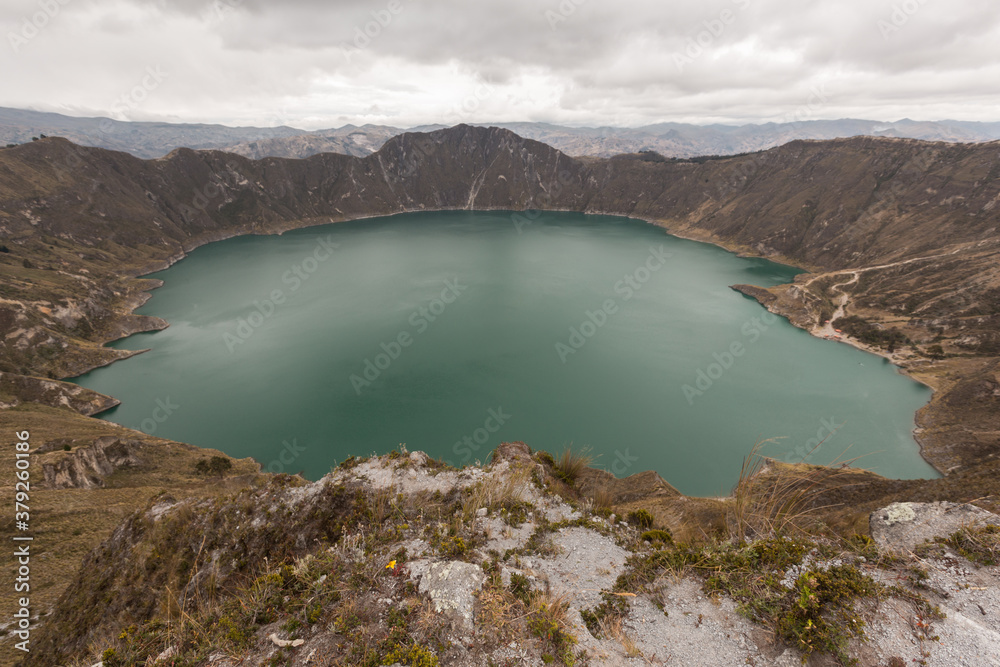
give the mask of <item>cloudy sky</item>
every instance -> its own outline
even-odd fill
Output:
[[[945,119],[1000,121],[1000,2],[989,0],[412,0],[0,0],[0,19],[5,43],[0,48],[0,105],[80,115],[108,115],[119,120],[165,120],[318,129],[352,123],[380,123],[406,127],[428,123],[544,121],[573,125],[635,126],[657,122],[759,122],[792,118]]]

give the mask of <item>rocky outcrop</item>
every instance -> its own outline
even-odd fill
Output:
[[[680,497],[680,492],[654,471],[646,471],[620,478],[608,471],[594,468],[588,468],[581,472],[580,477],[576,483],[581,492],[592,497],[599,491],[607,494],[610,501],[617,504],[626,504],[641,499],[653,501],[665,497]],[[618,461],[608,463],[613,470],[618,466],[625,467]]]
[[[732,289],[756,300],[766,306],[777,300],[777,297],[766,289],[753,285],[738,284],[730,286]]]
[[[25,402],[36,403],[52,407],[68,408],[86,416],[90,416],[107,410],[119,404],[118,400],[70,383],[0,372],[0,408],[11,408]]]
[[[410,564],[409,569],[411,578],[418,582],[418,591],[428,596],[436,613],[445,615],[452,621],[455,631],[461,634],[471,635],[474,630],[473,619],[473,610],[477,592],[481,589],[485,579],[485,575],[481,567],[461,561],[418,561]]]
[[[898,552],[911,552],[919,545],[936,537],[946,537],[964,528],[986,525],[1000,525],[1000,516],[972,505],[947,502],[923,503],[903,502],[890,505],[871,514],[869,521],[871,537],[882,548]]]
[[[1000,650],[1000,569],[945,554],[885,559],[842,550],[843,543],[767,538],[751,544],[724,538],[705,545],[650,543],[645,529],[591,511],[554,493],[553,465],[542,455],[528,455],[523,443],[509,443],[485,468],[449,469],[418,452],[349,462],[315,483],[280,475],[232,495],[179,502],[164,496],[125,522],[90,556],[40,632],[24,665],[50,665],[110,655],[129,664],[150,664],[164,654],[186,664],[220,667],[359,663],[461,666],[564,664],[619,665],[668,662],[689,665],[765,665],[834,664],[814,655],[811,643],[791,640],[786,628],[768,627],[767,613],[746,614],[747,596],[766,592],[768,608],[796,619],[804,599],[831,609],[808,618],[828,630],[831,622],[864,625],[865,633],[846,631],[834,646],[843,662],[869,667],[925,661],[928,665],[987,664]],[[944,534],[977,513],[967,507],[902,504],[879,511],[871,519],[919,538]],[[756,589],[725,587],[729,577],[746,577]],[[194,635],[165,615],[178,606]],[[908,579],[918,568],[924,575],[914,583]],[[127,627],[144,627],[140,638]],[[238,658],[228,647],[239,641]]]
[[[127,466],[134,466],[141,463],[137,453],[139,445],[138,441],[109,437],[103,437],[95,440],[92,444],[79,447],[70,451],[53,452],[41,460],[42,468],[46,486],[53,489],[72,488],[92,488],[104,486],[104,479],[118,469]]]

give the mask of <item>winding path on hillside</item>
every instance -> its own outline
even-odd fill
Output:
[[[968,246],[968,244],[964,244],[949,252],[935,255],[904,260],[887,264],[820,274],[809,279],[804,286],[806,288],[810,287],[814,281],[828,276],[848,273],[852,275],[850,280],[832,285],[829,289],[835,293],[832,298],[837,307],[835,311],[828,321],[823,322],[813,328],[812,333],[818,336],[833,338],[843,335],[836,331],[832,323],[845,316],[847,307],[850,302],[850,294],[843,288],[857,283],[860,278],[861,273],[876,270],[887,269],[912,263],[945,257],[956,254]]]
[[[840,293],[833,298],[837,308],[830,319],[820,324],[814,333],[819,336],[832,337],[836,337],[842,335],[837,332],[832,323],[836,321],[845,315],[846,307],[849,302],[849,294],[841,288],[857,283],[860,277],[861,270],[850,271],[852,278],[848,281],[832,285],[830,290]]]

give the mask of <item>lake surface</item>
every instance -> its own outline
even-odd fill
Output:
[[[116,342],[115,347],[152,351],[76,378],[78,384],[121,399],[122,404],[102,417],[159,436],[255,458],[271,471],[300,472],[315,480],[348,456],[388,452],[402,443],[459,466],[485,458],[500,441],[522,440],[535,449],[591,448],[597,464],[621,476],[653,469],[687,495],[727,494],[738,475],[742,459],[757,439],[772,439],[763,452],[778,459],[824,463],[861,456],[856,465],[896,478],[934,477],[937,473],[921,459],[911,433],[915,411],[929,400],[930,390],[898,373],[888,362],[844,345],[811,337],[728,287],[739,282],[767,286],[790,281],[798,270],[764,260],[740,258],[715,246],[675,238],[644,222],[617,217],[547,212],[533,220],[508,212],[434,212],[339,223],[267,237],[243,237],[207,245],[156,277],[166,282],[139,312],[165,318],[170,328]]]

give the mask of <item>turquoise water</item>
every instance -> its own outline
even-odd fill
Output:
[[[299,230],[279,236],[237,238],[204,246],[157,277],[166,282],[139,312],[166,318],[169,329],[130,337],[114,346],[152,351],[77,378],[79,384],[119,398],[123,404],[102,417],[159,436],[256,458],[267,469],[319,477],[348,456],[387,452],[402,443],[458,465],[483,460],[500,441],[523,440],[535,449],[590,448],[598,464],[620,476],[653,469],[685,493],[710,496],[730,490],[743,458],[756,440],[775,438],[763,451],[776,458],[827,463],[846,456],[881,474],[898,478],[936,477],[911,436],[915,411],[929,400],[929,390],[901,375],[883,359],[807,335],[727,286],[737,283],[772,285],[790,281],[798,270],[759,259],[740,258],[715,246],[678,239],[642,222],[616,217],[549,212],[519,229],[504,212],[438,212],[400,215]]]

